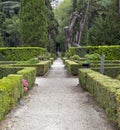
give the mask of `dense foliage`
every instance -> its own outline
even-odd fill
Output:
[[[19,46],[20,44],[19,26],[19,20],[18,16],[20,4],[19,1],[15,0],[17,1],[7,1],[3,0],[1,1],[0,2],[0,46]]]
[[[38,47],[21,47],[17,48],[13,47],[8,47],[10,48],[0,48],[0,61],[22,61],[27,60],[31,58],[36,57],[40,55],[46,54],[46,50],[42,48]]]
[[[94,0],[89,0],[91,1],[85,0],[83,4],[82,0],[77,1],[82,5],[80,6],[77,4],[76,10],[80,11],[78,12],[83,14],[79,20],[80,21],[83,19],[86,21],[83,24],[83,30],[81,30],[82,35],[81,40],[78,44],[81,45],[116,45],[120,44],[120,21],[119,16],[118,5],[119,1],[117,0],[108,0],[110,1],[102,0],[98,1]],[[76,25],[78,28],[78,24],[79,22],[76,22],[74,29],[75,32],[76,30]],[[83,17],[87,16],[86,17],[86,18]],[[88,7],[88,12],[87,10]],[[79,25],[80,27],[80,24]]]
[[[58,25],[59,27],[57,20],[55,18],[53,10],[50,2],[52,1],[48,0],[45,0],[45,2],[47,9],[47,18],[48,30],[47,28],[48,32],[48,43],[47,47],[49,52],[51,52],[55,51],[56,47],[55,49],[56,46],[56,42],[55,44],[56,40],[56,36],[58,33]]]
[[[20,21],[21,38],[22,44],[25,46],[40,46],[45,47],[47,42],[47,25],[46,14],[46,10],[45,1],[43,0],[39,1],[41,0],[33,1],[35,0],[29,0],[29,2],[28,2],[25,0],[21,0],[21,6],[20,15],[21,23]]]
[[[95,0],[72,0],[72,2],[67,0],[64,0],[57,9],[58,10],[55,10],[57,20],[58,19],[61,29],[59,30],[61,30],[66,26],[68,26],[68,36],[66,36],[66,40],[64,34],[65,34],[64,31],[60,31],[59,39],[61,39],[61,40],[64,45],[66,41],[70,46],[89,45],[119,45],[120,43],[120,24],[119,5],[119,0],[108,0],[110,1],[102,0],[97,1]],[[65,22],[65,19],[67,19],[67,22]],[[72,7],[70,4],[70,3],[72,3]],[[69,4],[65,4],[68,2]],[[62,19],[63,17],[63,21]]]
[[[65,42],[65,27],[68,26],[71,12],[72,12],[72,4],[70,0],[65,0],[54,10],[55,14],[55,18],[58,20],[59,26],[59,35],[57,37],[57,43],[58,41],[61,45],[62,51],[65,51],[65,44],[64,46]]]
[[[48,0],[38,1],[31,0],[28,2],[26,2],[22,0],[1,0],[0,3],[0,46],[40,46],[45,47],[51,52],[55,51],[55,47],[56,35],[58,32],[58,24],[54,17],[53,9],[52,8],[50,2],[52,1]],[[19,13],[19,9],[20,11],[20,16]],[[21,37],[20,35],[21,33]]]
[[[95,52],[95,55],[91,55],[95,58],[96,57],[96,58],[100,56],[96,56],[96,53],[98,53],[100,55],[104,54],[105,55],[105,59],[108,60],[120,60],[120,46],[118,45],[114,45],[116,46],[91,46],[77,47],[71,47],[68,54],[71,56],[76,55],[74,54],[81,56],[79,57],[83,57],[87,54],[94,54]]]
[[[55,50],[56,44],[60,44],[63,51],[67,48],[67,44],[71,44],[68,46],[91,45],[120,45],[120,17],[119,4],[119,0],[108,0],[110,1],[102,0],[97,1],[95,0],[65,0],[53,11],[50,2],[54,0],[45,0],[39,1],[30,0],[28,3],[24,0],[1,0],[0,3],[0,46],[39,46],[46,47],[50,52]],[[20,2],[21,4],[20,19],[19,16]],[[66,34],[64,30],[68,28],[67,32]],[[58,32],[58,22],[59,24],[59,35]],[[20,31],[21,33],[21,42],[20,39]],[[55,17],[53,16],[55,12]],[[56,33],[58,35],[56,38]]]

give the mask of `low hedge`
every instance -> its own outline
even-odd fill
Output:
[[[36,57],[36,56],[44,54],[46,51],[44,48],[36,47],[10,47],[6,48],[0,48],[0,62],[1,60],[4,61],[22,61],[27,60],[31,58]]]
[[[18,61],[0,61],[0,65],[1,65],[4,64],[2,65],[7,64],[14,64]]]
[[[12,107],[16,105],[18,98],[20,98],[20,94],[19,89],[20,88],[24,87],[22,85],[22,76],[17,76],[17,77],[13,79],[7,78],[9,77],[4,77],[4,78],[0,80],[0,122],[3,118],[4,120],[5,115],[12,109]]]
[[[120,73],[120,66],[115,66],[111,67],[105,67],[104,70],[104,74],[113,78],[117,78]],[[91,69],[99,72],[100,72],[100,68],[93,68]]]
[[[104,109],[106,114],[110,121],[118,125],[119,129],[120,127],[120,81],[118,80],[113,79],[107,76],[101,74],[90,69],[79,69],[79,82],[81,87],[84,88],[90,92],[93,96],[101,108],[102,107]]]
[[[49,61],[41,61],[41,62],[37,64],[32,64],[34,65],[30,64],[16,64],[10,65],[8,66],[17,67],[35,67],[36,69],[36,76],[41,76],[45,74],[48,70],[50,68],[51,62]]]
[[[65,64],[65,60],[67,60],[67,58],[65,57],[62,58],[64,64]]]
[[[23,96],[24,91],[23,90],[23,86],[22,79],[26,79],[29,85],[29,90],[32,87],[35,81],[36,72],[35,68],[26,68],[17,72],[19,73],[16,76],[15,74],[9,75],[8,76],[1,79],[0,80],[0,122],[3,118],[4,120],[5,115],[17,104],[18,99],[22,96]]]
[[[51,64],[53,64],[54,58],[51,57],[49,60],[51,61]]]
[[[18,70],[21,70],[23,68],[17,68],[13,67],[15,68],[9,67],[0,67],[0,79],[7,76],[7,75],[12,74],[16,74]]]
[[[84,57],[86,53],[87,54],[90,54],[97,53],[101,55],[104,54],[105,55],[105,59],[108,60],[120,60],[120,45],[115,45],[117,46],[91,46],[77,47],[71,47],[69,51],[69,53],[71,56],[74,55],[79,55],[80,57]]]
[[[79,64],[73,61],[69,60],[65,60],[65,65],[70,73],[73,75],[78,75],[78,70],[80,66],[79,65]]]
[[[109,76],[113,78],[116,78],[120,73],[120,64],[118,63],[117,65],[114,61],[112,64],[108,62],[106,62],[105,65],[104,74]],[[83,63],[85,62],[81,62],[77,63],[73,61],[69,60],[65,60],[67,59],[65,57],[64,61],[67,68],[69,72],[73,75],[78,75],[78,69],[83,68],[84,68]],[[92,62],[90,65],[91,69],[96,71],[100,72],[100,63],[99,65],[97,61],[96,65],[95,63],[93,64]]]
[[[49,69],[51,65],[50,61],[42,61],[44,62],[40,62],[37,67],[37,76],[41,76],[45,74]]]
[[[76,63],[78,63],[80,66],[82,66],[82,64],[89,64],[91,68],[100,68],[101,65],[101,63],[98,63],[96,62],[96,63],[90,63],[90,62],[81,62],[81,61],[80,62],[76,62]],[[116,66],[116,67],[120,67],[120,63],[104,63],[104,67],[113,67]],[[75,62],[75,61],[74,61]]]
[[[28,68],[26,68],[17,72],[18,75],[23,75],[23,77],[26,81],[27,79],[28,84],[28,88],[31,89],[33,87],[36,77],[36,69],[32,67],[33,68],[30,67]]]

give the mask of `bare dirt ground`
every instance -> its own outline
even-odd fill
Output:
[[[111,124],[108,121],[102,110],[97,106],[92,97],[89,93],[80,88],[78,79],[77,77],[73,77],[68,74],[66,69],[65,69],[61,59],[59,58],[53,63],[52,67],[48,73],[43,77],[37,77],[36,80],[36,84],[34,88],[30,92],[28,96],[24,98],[25,105],[23,106],[18,105],[15,109],[12,110],[10,114],[8,114],[6,118],[0,125],[0,130],[115,130]]]

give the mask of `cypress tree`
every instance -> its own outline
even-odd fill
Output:
[[[20,18],[20,27],[21,37],[21,41],[23,46],[37,46],[46,47],[47,39],[47,30],[46,9],[45,0],[28,0],[30,1],[25,0],[21,0]]]

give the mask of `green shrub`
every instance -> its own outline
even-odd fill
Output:
[[[18,95],[17,101],[19,97],[20,99],[24,94],[24,90],[22,81],[23,77],[23,75],[13,74],[11,74],[6,77],[11,80],[18,79],[17,82],[18,80],[17,84],[17,88],[19,92],[17,93],[14,94],[17,95]]]
[[[65,57],[63,57],[63,62],[65,65],[65,60],[67,60],[67,58]]]
[[[86,46],[82,47],[74,47],[70,48],[69,53],[70,53],[69,56],[70,54],[75,55],[75,54],[81,56],[79,57],[83,57],[87,54],[99,53],[97,54],[101,55],[104,54],[105,55],[105,59],[108,60],[120,60],[120,46],[118,45],[114,46],[88,46],[84,47]]]
[[[16,105],[19,98],[23,96],[24,92],[23,87],[22,79],[26,79],[29,85],[29,89],[31,89],[33,86],[35,81],[36,75],[36,69],[34,68],[25,68],[25,69],[18,71],[16,75],[14,74],[8,75],[8,76],[1,79],[0,80],[0,121],[4,119],[5,115]]]
[[[72,56],[68,59],[75,61],[79,61],[80,59],[81,58],[77,55],[74,55]]]
[[[51,61],[51,65],[53,63],[54,59],[55,58],[50,58],[49,60]]]
[[[87,61],[95,61],[98,60],[96,61],[100,60],[100,55],[98,53],[95,53],[91,54],[86,54],[85,57]]]
[[[104,68],[104,75],[108,75],[107,76],[117,79],[116,78],[120,73],[120,66],[115,66],[114,64],[112,68],[112,65],[111,67],[109,66]],[[100,68],[91,68],[94,70],[100,72]]]
[[[48,70],[50,67],[51,63],[48,59],[48,61],[42,61],[37,64],[16,64],[10,65],[8,66],[17,67],[32,67],[36,68],[36,76],[41,76],[45,74]]]
[[[0,121],[4,118],[7,113],[12,109],[12,107],[16,105],[18,98],[20,98],[20,96],[19,87],[22,87],[18,85],[21,85],[17,83],[20,81],[21,77],[22,76],[19,76],[17,77],[13,79],[8,78],[6,77],[0,80]]]
[[[64,56],[64,57],[69,58],[71,56],[69,52],[66,52]]]
[[[113,79],[107,76],[101,74],[90,69],[80,69],[79,72],[79,80],[80,86],[84,88],[90,92],[93,96],[101,108],[102,107],[105,111],[105,112],[108,117],[110,121],[116,124],[118,124],[119,127],[120,125],[120,107],[120,81],[118,80]]]
[[[43,53],[43,54],[38,56],[38,59],[42,61],[48,60],[53,56],[54,57],[56,56],[52,54],[52,56],[50,53],[46,52],[47,53]]]
[[[0,67],[0,79],[7,76],[7,75],[12,74],[16,74],[18,70],[21,70],[23,68],[17,68],[13,67],[15,68],[11,67],[7,66],[9,67]]]
[[[2,58],[1,60],[0,58],[0,60],[9,61],[20,61],[29,60],[31,58],[38,57],[36,56],[41,55],[47,52],[46,51],[46,50],[42,48],[38,47],[9,47],[7,48],[0,48],[0,54]]]
[[[44,62],[40,62],[37,66],[37,76],[43,76],[49,69],[51,64],[50,61],[42,61]]]
[[[28,84],[28,88],[31,89],[33,87],[36,77],[36,69],[32,67],[28,67],[30,68],[26,68],[17,72],[17,74],[22,75],[23,75],[23,79],[27,80]]]
[[[27,61],[19,61],[15,64],[35,64],[39,63],[39,62],[38,58],[32,58]]]
[[[65,60],[65,64],[69,72],[73,75],[78,75],[79,64],[73,61],[67,60]]]

